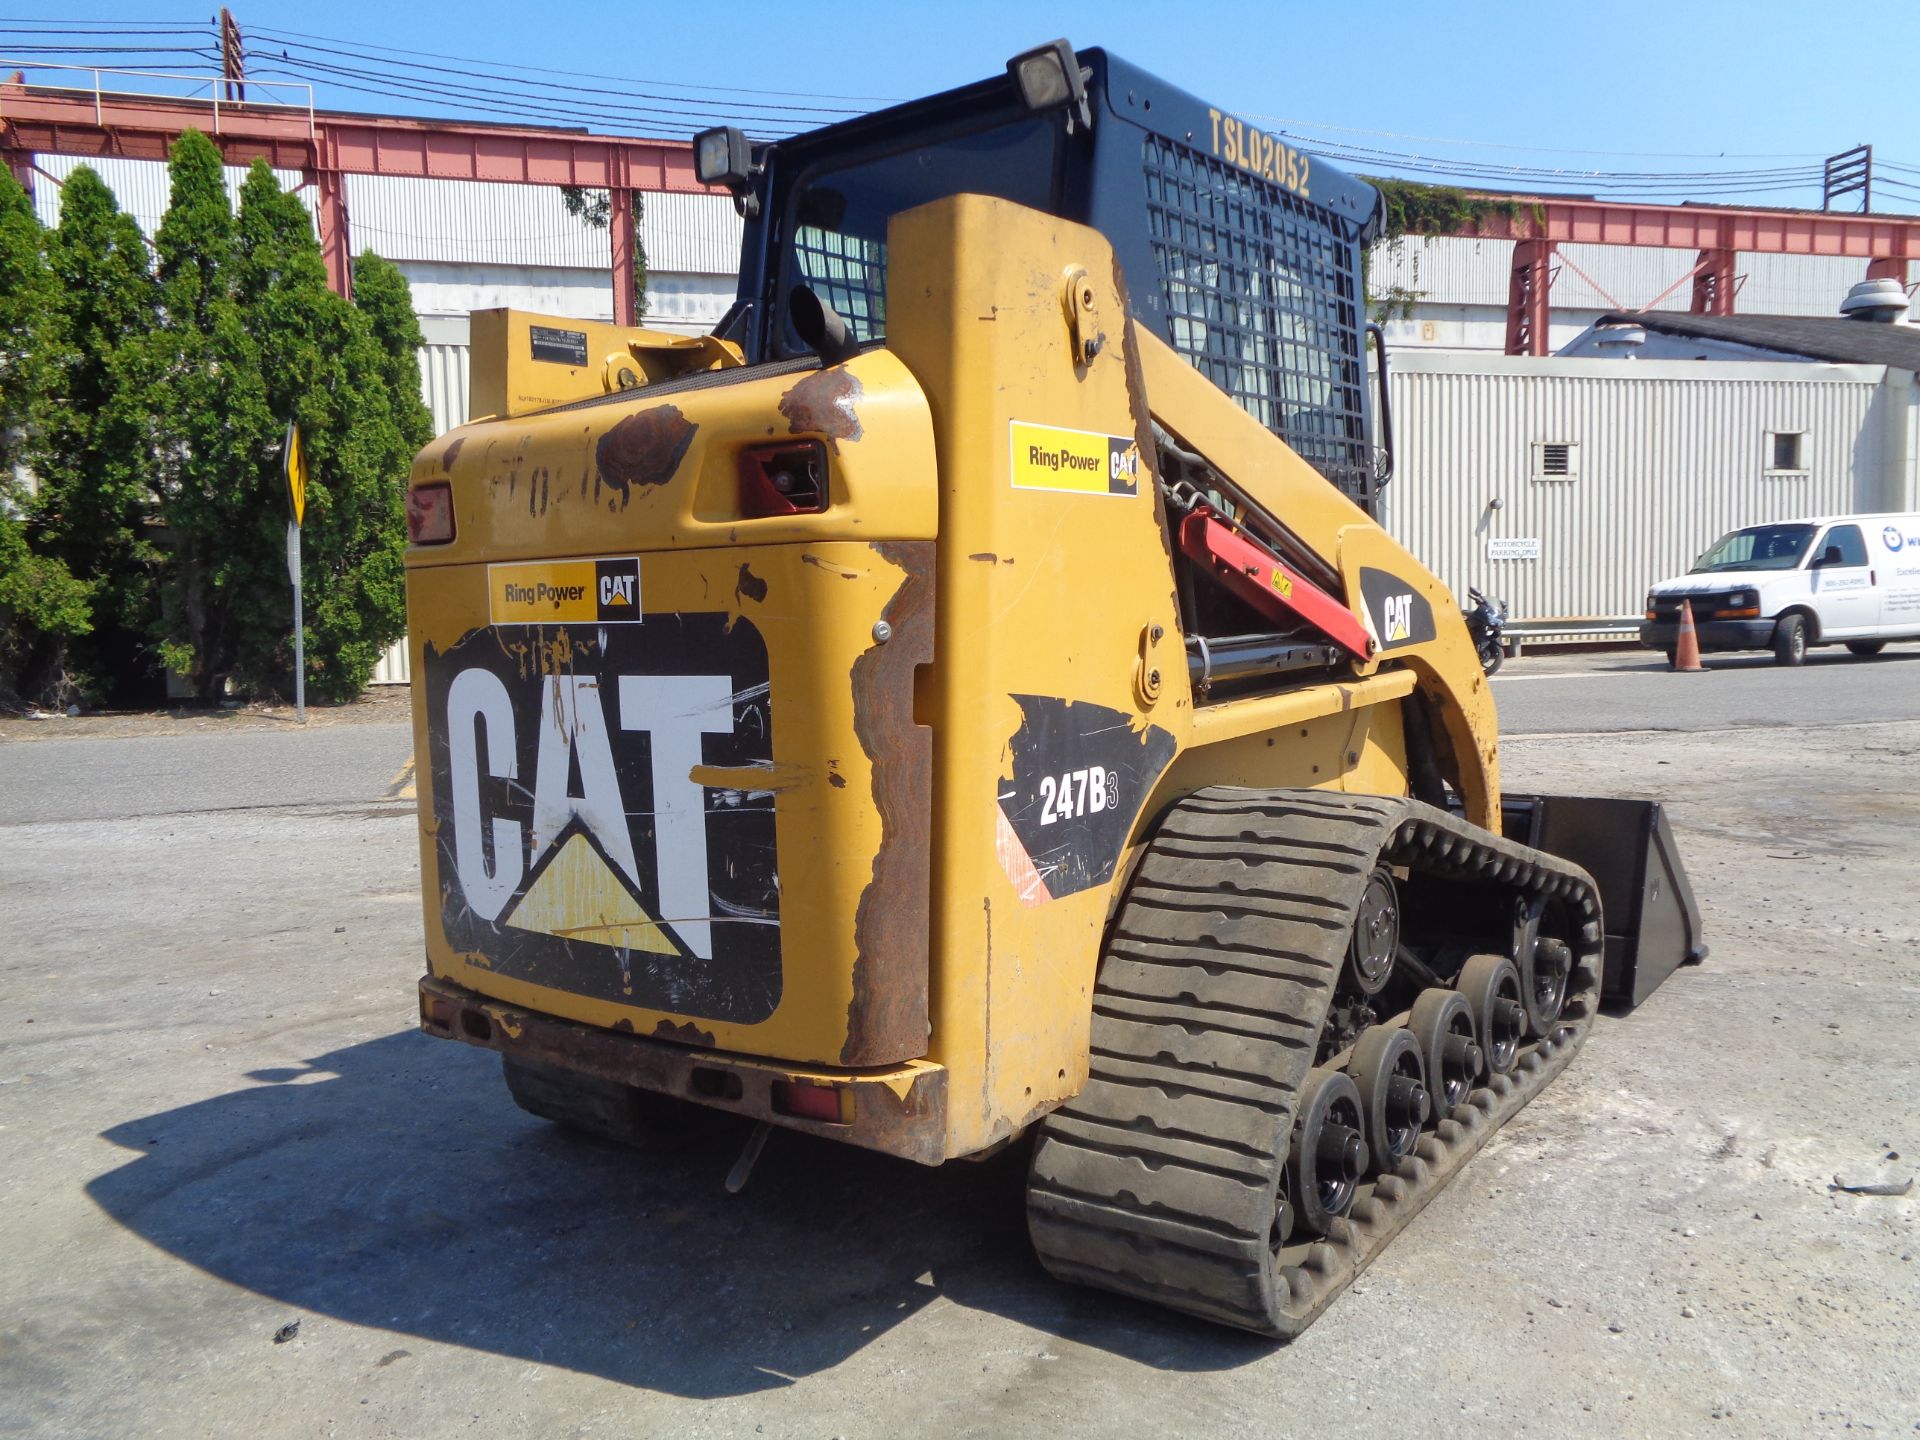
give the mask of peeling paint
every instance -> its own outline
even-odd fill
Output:
[[[764,602],[767,596],[769,587],[767,581],[753,573],[748,563],[741,563],[734,593],[736,605],[740,604],[743,596],[756,602]]]
[[[699,426],[687,420],[676,406],[662,404],[625,417],[605,433],[596,446],[596,500],[603,484],[617,494],[619,508],[626,508],[634,486],[648,488],[664,484],[672,477],[688,449]]]
[[[654,1038],[684,1044],[713,1048],[716,1043],[714,1035],[699,1028],[691,1022],[677,1024],[662,1018],[653,1031]]]
[[[823,434],[837,454],[839,441],[858,441],[864,432],[855,407],[863,392],[860,379],[843,365],[810,373],[788,390],[779,403],[780,413],[788,420],[791,434]]]
[[[848,580],[858,579],[863,572],[849,569],[836,565],[808,551],[801,556],[803,563],[809,564]]]
[[[927,1038],[932,734],[913,720],[914,669],[933,657],[935,546],[930,542],[875,542],[871,549],[906,574],[882,613],[893,639],[864,651],[851,671],[855,732],[872,766],[871,798],[881,821],[881,839],[855,913],[855,953],[846,1040],[840,1063],[847,1065],[883,1064],[923,1054]]]

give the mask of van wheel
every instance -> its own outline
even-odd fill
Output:
[[[1860,657],[1870,657],[1878,654],[1884,647],[1886,642],[1882,640],[1874,641],[1850,641],[1846,643],[1847,650],[1854,655]]]
[[[1805,617],[1797,614],[1789,614],[1781,618],[1777,623],[1772,645],[1772,650],[1776,664],[1787,666],[1798,666],[1804,662],[1808,645]]]

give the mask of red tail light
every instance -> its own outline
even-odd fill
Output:
[[[455,528],[450,483],[438,480],[409,489],[407,503],[407,526],[410,542],[418,545],[443,544],[454,540]]]
[[[740,512],[743,519],[825,511],[828,501],[828,470],[824,446],[816,440],[752,446],[739,455]]]
[[[773,1109],[778,1113],[834,1124],[849,1123],[850,1117],[843,1112],[842,1097],[846,1093],[842,1088],[797,1082],[776,1081],[772,1088]]]

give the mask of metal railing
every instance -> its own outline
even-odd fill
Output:
[[[12,59],[0,55],[0,70],[20,71],[25,76],[34,72],[56,72],[68,75],[93,77],[91,86],[27,80],[18,85],[0,83],[0,116],[5,116],[7,91],[31,88],[92,95],[95,125],[105,126],[105,105],[112,100],[169,100],[210,106],[213,134],[221,133],[223,110],[226,114],[276,112],[305,116],[309,140],[317,137],[313,86],[302,82],[231,79],[222,75],[202,75],[78,66]],[[221,88],[229,83],[272,94],[304,94],[304,101],[279,99],[249,100],[222,99]],[[112,87],[108,80],[137,79],[179,82],[194,87],[190,92]]]

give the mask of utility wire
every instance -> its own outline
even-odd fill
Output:
[[[725,109],[732,113],[756,111],[786,112],[840,117],[853,113],[843,108],[726,102],[688,97],[667,96],[641,91],[549,83],[546,89],[586,95],[626,97],[664,101],[680,106]],[[352,51],[326,46],[297,44],[286,48],[345,57],[366,64],[388,67],[404,63],[407,69],[454,76],[474,80],[489,80],[514,85],[525,84],[521,78],[475,70],[396,62],[387,62]]]
[[[1609,156],[1634,158],[1728,159],[1822,159],[1826,157],[1813,152],[1739,153],[1622,151],[1524,145],[1515,143],[1458,139],[1410,134],[1395,131],[1343,126],[1314,121],[1292,120],[1250,112],[1247,117],[1300,133],[1334,132],[1414,141],[1419,143],[1555,154]]]
[[[363,49],[469,65],[486,65],[538,74],[569,75],[579,78],[608,80],[623,84],[653,85],[673,89],[810,99],[842,100],[881,104],[897,104],[903,98],[777,91],[754,87],[713,86],[525,65],[517,62],[479,59],[377,45],[361,41]],[[257,26],[246,33],[280,39],[321,40],[336,44],[354,43],[334,37]]]
[[[656,107],[582,106],[576,103],[517,98],[494,89],[476,89],[439,82],[408,79],[313,61],[260,64],[256,54],[248,76],[273,76],[334,85],[343,89],[389,99],[425,100],[478,113],[495,122],[507,117],[534,118],[585,128],[595,122],[639,123],[662,128],[674,123],[694,130],[726,119],[743,120],[757,127],[763,122],[738,114],[703,115]]]

